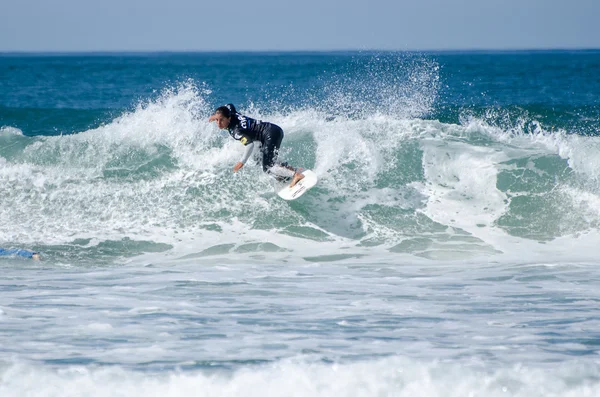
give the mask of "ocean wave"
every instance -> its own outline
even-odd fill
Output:
[[[2,147],[0,183],[11,188],[0,191],[2,224],[0,243],[34,245],[43,250],[80,240],[103,241],[146,241],[171,247],[185,245],[183,235],[200,242],[190,255],[215,246],[215,235],[223,245],[272,244],[285,251],[299,244],[320,244],[324,255],[337,254],[341,247],[429,258],[450,258],[491,257],[506,253],[505,242],[516,240],[545,242],[597,232],[600,226],[598,144],[595,138],[571,134],[566,131],[547,131],[538,123],[532,131],[534,120],[505,127],[470,114],[457,124],[420,118],[410,114],[372,112],[332,117],[330,111],[312,107],[268,113],[254,106],[241,110],[251,116],[278,123],[286,133],[280,157],[294,165],[315,170],[321,182],[301,200],[287,203],[275,197],[271,180],[250,163],[238,174],[231,171],[243,148],[206,121],[212,109],[207,99],[208,92],[188,82],[144,103],[97,128],[71,135],[19,137],[18,145]]]

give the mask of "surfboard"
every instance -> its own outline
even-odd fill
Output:
[[[287,184],[276,193],[285,200],[294,200],[298,198],[303,195],[307,191],[316,185],[318,180],[317,175],[313,171],[309,170],[305,170],[301,172],[305,177],[301,180],[293,187],[289,188],[289,183]]]

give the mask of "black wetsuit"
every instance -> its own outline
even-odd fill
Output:
[[[232,137],[248,147],[241,161],[242,163],[246,162],[253,150],[254,142],[260,142],[262,146],[262,163],[263,171],[267,173],[273,174],[278,177],[289,178],[293,176],[294,172],[284,164],[276,164],[277,156],[284,134],[282,129],[278,126],[271,123],[258,120],[236,113],[231,116],[230,123],[227,129],[229,133]]]

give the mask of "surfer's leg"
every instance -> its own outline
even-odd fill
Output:
[[[276,162],[280,145],[283,137],[283,132],[280,127],[273,125],[264,135],[264,143],[262,148],[263,152],[263,171],[268,174],[271,175],[280,182],[285,182],[293,179],[296,170],[286,164],[281,164]]]

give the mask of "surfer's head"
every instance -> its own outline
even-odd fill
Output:
[[[226,104],[228,105],[221,106],[216,109],[214,115],[214,120],[216,121],[217,125],[220,129],[224,129],[228,128],[229,124],[230,124],[231,118],[236,112],[236,110],[233,104]]]

